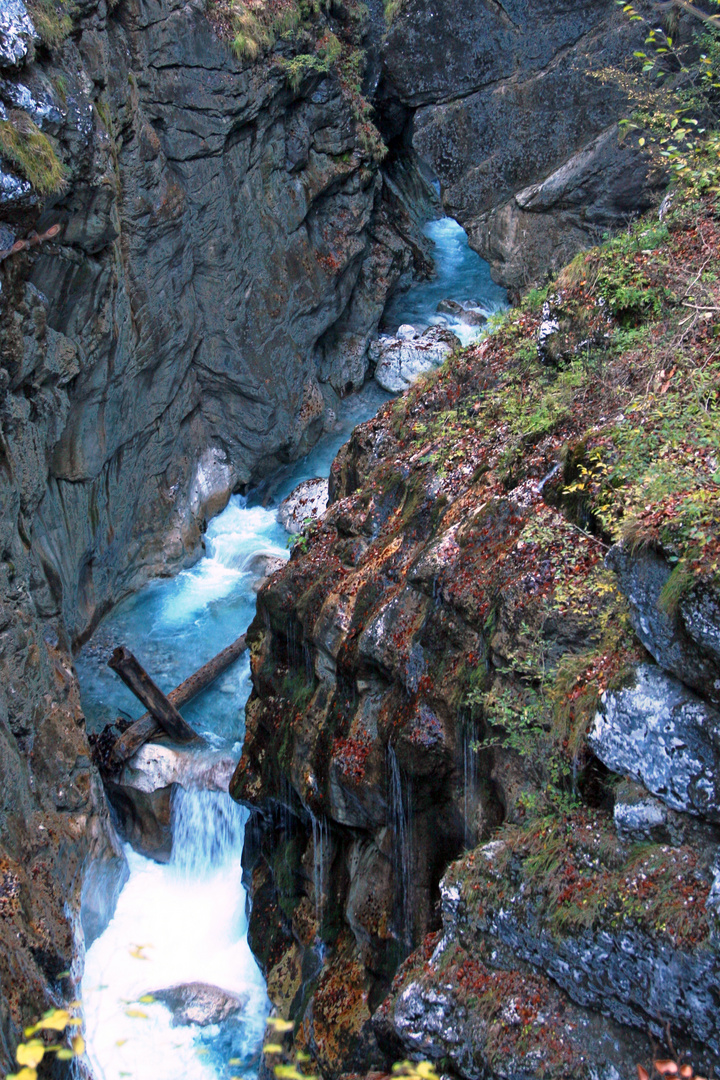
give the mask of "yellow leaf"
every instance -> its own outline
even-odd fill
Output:
[[[124,1039],[117,1040],[115,1044],[118,1047],[122,1047],[127,1041],[127,1039],[123,1038]]]
[[[33,1068],[25,1067],[13,1074],[8,1074],[5,1080],[37,1080],[37,1071]]]
[[[76,1055],[82,1055],[85,1051],[85,1041],[82,1035],[78,1034],[71,1040],[72,1049]]]
[[[56,1056],[59,1060],[70,1060],[74,1059],[75,1055],[73,1050],[69,1048],[64,1047],[60,1047],[57,1051]]]
[[[229,1064],[235,1066],[233,1065],[238,1065],[242,1064],[242,1060],[239,1058],[232,1058],[230,1059],[229,1060]]]
[[[269,1017],[266,1024],[279,1032],[291,1032],[294,1028],[294,1023],[290,1021],[285,1021],[278,1017]]]
[[[133,1018],[137,1018],[148,1019],[148,1014],[139,1009],[131,1008],[124,1011],[127,1017]]]
[[[283,1054],[283,1045],[270,1043],[263,1046],[263,1052],[267,1054]]]
[[[307,1080],[295,1065],[276,1065],[274,1068],[274,1073],[277,1079],[278,1080]]]
[[[144,994],[137,1000],[141,1003],[145,1004],[152,1003],[157,999],[151,994]]]
[[[37,1039],[29,1042],[19,1044],[16,1051],[16,1057],[19,1064],[23,1066],[27,1066],[34,1069],[43,1059],[45,1051],[45,1046],[41,1040]]]
[[[70,1024],[72,1018],[66,1010],[62,1009],[54,1009],[45,1014],[41,1020],[34,1026],[34,1030],[47,1030],[64,1031],[66,1027]]]

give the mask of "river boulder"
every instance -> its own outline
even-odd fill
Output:
[[[151,992],[153,997],[165,1005],[173,1015],[172,1025],[177,1026],[194,1024],[203,1027],[236,1018],[244,1011],[248,1002],[248,995],[235,993],[210,984],[199,982],[193,982]]]
[[[444,299],[439,302],[436,309],[438,313],[450,315],[462,322],[474,326],[483,326],[487,321],[487,315],[482,311],[478,305],[468,301],[464,302],[460,302],[450,299]]]
[[[388,392],[403,392],[423,373],[441,365],[461,344],[459,338],[445,327],[431,327],[421,333],[411,326],[403,324],[394,336],[381,336],[370,348],[370,358],[375,364],[375,380]]]

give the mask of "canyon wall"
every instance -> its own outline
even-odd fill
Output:
[[[249,940],[267,976],[269,995],[328,1078],[422,1058],[459,1077],[624,1077],[653,1057],[685,1056],[703,1076],[720,1062],[718,914],[720,895],[720,610],[717,573],[717,409],[699,418],[692,405],[701,355],[707,371],[716,359],[717,319],[694,322],[681,359],[676,334],[686,288],[716,251],[717,209],[695,202],[664,223],[652,219],[558,275],[545,302],[531,295],[484,342],[456,355],[355,431],[332,465],[330,507],[259,593],[257,616],[249,631],[253,680],[244,750],[229,790],[253,811],[244,858],[252,900]],[[629,272],[643,283],[631,306],[621,284]],[[718,292],[714,271],[703,288],[708,309]],[[659,365],[672,354],[674,383]]]
[[[408,4],[386,38],[378,3],[368,16],[366,92],[377,93],[378,119],[392,150],[381,167],[360,144],[353,109],[335,74],[309,73],[294,90],[276,59],[293,56],[294,44],[280,40],[271,58],[239,61],[201,3],[176,0],[79,0],[64,39],[43,42],[21,0],[11,0],[0,15],[0,124],[34,124],[53,141],[67,177],[58,195],[39,195],[4,154],[0,161],[0,357],[2,445],[2,773],[2,1067],[9,1067],[20,1028],[49,1003],[72,998],[79,970],[77,912],[83,879],[88,897],[105,874],[110,897],[124,873],[87,747],[71,655],[113,603],[156,573],[171,573],[200,555],[204,520],[222,507],[232,491],[258,481],[306,449],[331,420],[339,396],[361,384],[368,371],[367,351],[391,289],[428,265],[419,223],[435,209],[409,148],[411,140],[442,178],[446,202],[506,281],[518,282],[483,238],[489,195],[465,183],[480,156],[507,186],[492,186],[507,201],[518,189],[541,181],[612,126],[618,95],[594,82],[597,105],[557,100],[566,118],[549,149],[519,170],[486,146],[492,124],[470,126],[464,110],[496,84],[518,143],[535,142],[519,114],[535,100],[530,86],[514,100],[506,92],[511,68],[528,83],[571,58],[574,72],[615,23],[611,3],[567,12],[570,37],[557,51],[547,43],[566,16],[556,12],[537,55],[509,44],[537,36],[535,22],[517,23],[508,39],[486,29],[494,20],[506,32],[505,14],[473,8],[456,43],[456,8],[442,5],[435,23],[452,29],[436,48],[423,11]],[[437,870],[457,850],[464,827],[443,765],[437,776],[444,802],[439,826],[445,847],[419,891],[418,927],[437,898]],[[505,60],[468,76],[468,33]],[[370,938],[383,987],[403,949]],[[438,132],[458,139],[465,128],[468,152],[442,157]],[[521,260],[518,230],[501,243]],[[327,17],[342,24],[348,9],[338,4]],[[427,67],[427,90],[411,85]],[[90,906],[90,933],[103,920]],[[538,247],[533,272],[549,255]]]
[[[68,174],[60,194],[42,198],[5,163],[0,208],[0,351],[2,387],[3,849],[7,937],[2,950],[3,1067],[11,1067],[10,1046],[25,1023],[52,1001],[75,996],[71,983],[56,976],[73,967],[74,927],[84,867],[106,858],[121,876],[98,778],[90,763],[71,654],[110,606],[153,574],[174,572],[201,554],[204,522],[240,487],[258,481],[307,449],[331,420],[340,395],[362,384],[367,370],[366,347],[376,330],[389,289],[426,259],[417,223],[431,212],[411,158],[385,166],[388,182],[358,143],[355,120],[335,78],[314,77],[293,93],[279,66],[238,62],[197,4],[124,2],[113,9],[91,2],[79,7],[71,35],[49,51],[18,3],[3,26],[2,118],[32,117],[53,139]],[[416,203],[402,203],[409,186]]]

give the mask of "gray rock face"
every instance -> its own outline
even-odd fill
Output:
[[[720,821],[720,712],[699,698],[677,680],[651,665],[642,665],[637,670],[634,685],[618,691],[604,693],[588,741],[595,754],[614,772],[631,775],[642,782],[648,790],[674,809],[701,815],[712,821]]]
[[[590,72],[622,63],[642,38],[609,0],[557,5],[519,0],[511,9],[465,1],[407,0],[394,20],[383,50],[387,95],[396,94],[414,113],[414,146],[441,178],[445,209],[466,227],[472,246],[490,261],[496,281],[517,288],[552,266],[559,267],[606,228],[619,227],[627,214],[650,205],[657,179],[648,176],[646,161],[628,144],[618,144],[616,123],[627,107],[618,88],[593,78]]]
[[[308,518],[317,519],[326,511],[328,503],[328,478],[316,478],[300,483],[287,498],[283,500],[278,509],[278,519],[288,533],[295,534],[301,532],[305,522]]]
[[[195,982],[152,992],[153,997],[167,1006],[173,1015],[172,1026],[189,1025],[207,1026],[220,1023],[239,1016],[245,1009],[248,999],[247,995],[239,995],[209,984]]]
[[[519,965],[517,956],[497,945],[483,953],[484,963],[477,960],[457,893],[445,880],[441,886],[443,901],[443,931],[430,955],[421,950],[398,973],[391,992],[372,1020],[381,1043],[390,1055],[439,1061],[449,1059],[458,1075],[469,1080],[480,1080],[491,1075],[523,1080],[533,1075],[550,1075],[547,1062],[551,1054],[562,1058],[567,1075],[617,1080],[625,1074],[627,1060],[641,1060],[648,1051],[645,1039],[595,1012],[569,1001],[552,981]]]
[[[720,703],[720,602],[716,593],[706,586],[697,587],[674,606],[662,605],[662,593],[673,571],[662,555],[652,550],[645,550],[632,554],[621,545],[615,545],[607,555],[607,564],[617,573],[620,586],[629,601],[633,626],[639,638],[660,666],[715,703]]]
[[[400,327],[394,337],[382,336],[370,347],[370,358],[375,364],[375,380],[388,392],[401,392],[407,389],[420,375],[441,365],[444,361],[461,343],[451,331],[442,327],[432,327],[420,334],[410,325]]]

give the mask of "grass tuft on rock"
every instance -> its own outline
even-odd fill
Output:
[[[0,155],[8,161],[24,178],[28,180],[39,194],[45,195],[59,192],[64,187],[66,171],[50,140],[37,126],[28,115],[21,110],[11,110],[8,120],[0,120]]]

